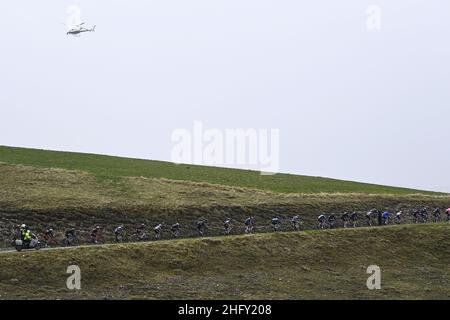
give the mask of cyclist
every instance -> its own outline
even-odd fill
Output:
[[[146,237],[145,229],[145,225],[146,224],[142,223],[140,225],[135,228],[135,232],[134,235],[136,235],[137,239],[140,240],[144,240]]]
[[[383,225],[383,211],[381,210],[377,210],[377,216],[378,224],[379,226]]]
[[[350,221],[352,222],[352,226],[354,229],[357,225],[358,215],[356,211],[354,212],[350,215]]]
[[[330,229],[335,227],[336,225],[336,217],[334,213],[331,213],[328,218],[327,221],[328,219],[328,224]]]
[[[122,237],[123,227],[121,226],[119,226],[114,229],[115,242],[122,242]]]
[[[420,215],[419,209],[418,211],[417,209],[413,211],[414,223],[419,223],[419,219]]]
[[[296,215],[292,217],[291,222],[293,230],[296,231],[300,230],[300,223],[301,223],[299,215]]]
[[[196,225],[197,231],[199,236],[202,236],[206,234],[207,224],[207,220],[205,219],[203,220],[201,219],[197,221]]]
[[[53,229],[51,228],[49,228],[44,231],[44,240],[47,245],[54,244],[56,244],[55,235],[55,233]]]
[[[342,214],[340,218],[343,223],[343,227],[346,228],[347,228],[348,223],[349,219],[349,214],[348,212],[344,212],[344,214]]]
[[[281,222],[278,216],[274,216],[271,220],[272,228],[272,230],[276,232],[277,231],[281,228]]]
[[[383,225],[387,225],[389,222],[390,216],[390,212],[388,210],[384,210],[386,211],[382,214],[382,221]]]
[[[433,212],[434,222],[439,222],[441,218],[441,212],[439,208],[435,208],[435,210]]]
[[[174,224],[170,227],[170,232],[173,238],[178,238],[179,236],[180,225],[178,222]]]
[[[231,219],[227,218],[224,222],[223,224],[224,230],[224,234],[229,235],[231,233],[232,227]]]
[[[400,210],[396,213],[395,218],[396,218],[396,222],[397,224],[401,224],[403,220],[403,212],[404,211]]]
[[[161,239],[162,233],[162,224],[159,224],[155,226],[153,230],[154,230],[155,236],[154,234],[155,240],[157,240]]]
[[[318,228],[320,229],[324,229],[325,227],[325,223],[327,219],[325,215],[326,214],[322,214],[318,216]]]
[[[100,239],[101,226],[97,226],[91,231],[90,236],[90,242],[93,244],[97,244]]]
[[[421,221],[424,223],[426,223],[428,220],[428,212],[427,207],[425,207],[421,209],[420,212]]]
[[[377,210],[375,209],[371,209],[373,210],[368,211],[366,214],[367,225],[370,226],[372,226],[372,216]]]
[[[248,216],[250,217],[246,218],[244,222],[245,226],[245,233],[252,233],[254,230],[254,221],[252,216]]]
[[[65,231],[65,244],[69,245],[74,245],[77,239],[76,235],[75,230],[76,229],[72,228]]]

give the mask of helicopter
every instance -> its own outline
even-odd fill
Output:
[[[73,36],[79,35],[84,32],[95,32],[95,26],[96,28],[95,24],[91,29],[83,27],[83,26],[85,23],[84,22],[77,25],[76,25],[69,30],[66,34],[69,35],[75,35]]]

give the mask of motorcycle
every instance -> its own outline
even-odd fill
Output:
[[[20,239],[17,239],[13,240],[12,244],[18,252],[22,251],[24,249],[33,249],[38,250],[42,248],[42,244],[41,243],[36,236],[33,236],[30,241],[30,242],[27,243]]]

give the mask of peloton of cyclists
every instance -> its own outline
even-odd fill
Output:
[[[365,214],[368,226],[372,226],[375,215],[379,215],[380,225],[387,225],[392,221],[396,224],[400,224],[404,223],[409,214],[405,213],[404,208],[399,208],[393,216],[388,209],[381,211],[376,209],[372,209]],[[326,214],[322,212],[317,219],[318,223],[317,228],[319,229],[332,228],[338,225],[335,213]],[[355,210],[353,213],[345,212],[339,217],[342,222],[344,228],[351,226],[356,228],[358,219],[358,214]],[[438,222],[444,219],[450,222],[450,208],[443,210],[437,207],[433,207],[432,216],[434,222]],[[424,222],[428,221],[428,207],[423,207],[420,209],[411,211],[414,223]],[[26,224],[18,225],[19,237],[23,240],[25,245],[30,242],[33,236],[30,229]],[[74,227],[65,231],[64,245],[77,245],[78,243]],[[47,244],[55,244],[55,232],[53,228],[47,228],[42,235]],[[90,233],[90,242],[95,244],[99,242],[101,234],[101,226],[96,226]],[[205,236],[207,228],[207,219],[199,219],[196,224],[197,231],[200,236]],[[254,221],[252,215],[244,220],[245,229],[245,233],[249,233],[254,232]],[[294,215],[290,220],[291,226],[294,231],[300,230],[301,220],[300,215]],[[279,216],[273,216],[271,219],[271,230],[276,231],[281,230],[281,220]],[[226,217],[223,223],[223,230],[224,234],[230,234],[233,227],[231,218]],[[122,242],[123,227],[119,226],[114,229],[114,238],[115,242]],[[155,234],[153,238],[157,240],[162,238],[162,233],[163,223],[156,225],[153,229]],[[178,238],[179,234],[180,224],[177,222],[170,227],[170,232],[173,238]],[[136,233],[139,237],[139,239],[143,239],[145,235],[145,225],[143,223],[136,228]],[[446,218],[442,217],[443,212]]]

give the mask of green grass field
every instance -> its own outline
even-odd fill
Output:
[[[189,239],[146,243],[83,247],[60,250],[13,253],[0,253],[0,299],[7,299],[188,299],[420,299],[448,299],[450,292],[450,252],[448,248],[450,224],[432,224],[339,230],[259,234],[255,235]],[[77,264],[81,269],[81,291],[71,291],[66,288],[67,266]],[[368,290],[366,286],[367,275],[366,270],[369,265],[378,265],[381,269],[381,290]]]
[[[347,181],[318,177],[284,174],[265,176],[256,171],[241,170],[191,165],[174,164],[168,162],[134,159],[88,154],[50,151],[0,146],[0,162],[46,168],[57,168],[82,171],[92,174],[99,180],[113,181],[123,177],[134,177],[159,178],[216,184],[237,187],[251,188],[275,192],[288,193],[347,193],[351,192],[385,194],[396,194],[400,195],[416,193],[427,194],[434,194],[431,192],[423,191]]]
[[[146,298],[172,299],[177,298],[293,299],[314,298],[326,299],[345,298],[444,299],[449,297],[449,253],[447,247],[450,224],[416,225],[335,230],[270,233],[269,220],[276,213],[284,222],[284,231],[289,228],[289,220],[295,213],[302,216],[305,230],[314,228],[318,213],[357,211],[362,215],[369,209],[409,210],[425,206],[447,208],[450,202],[450,195],[322,178],[281,174],[266,176],[250,171],[187,165],[95,155],[5,147],[0,147],[0,247],[8,247],[16,225],[25,222],[38,234],[48,227],[55,228],[59,241],[65,229],[74,226],[83,242],[94,225],[102,225],[105,242],[112,242],[112,228],[122,224],[128,232],[138,223],[145,223],[149,230],[158,223],[169,224],[180,221],[185,239],[144,243],[131,243],[14,253],[0,253],[0,299],[59,299],[112,298],[123,299]],[[73,292],[65,289],[66,269],[69,264],[78,264],[82,270],[82,291]],[[377,263],[382,269],[382,290],[371,291],[366,288],[366,267]],[[194,222],[200,218],[208,218],[210,238],[188,238],[195,236]],[[249,214],[254,217],[258,234],[243,236],[242,222]],[[221,237],[223,218],[231,218],[235,227],[231,236]],[[165,228],[163,239],[169,238]],[[411,216],[406,216],[406,222],[411,222]]]

